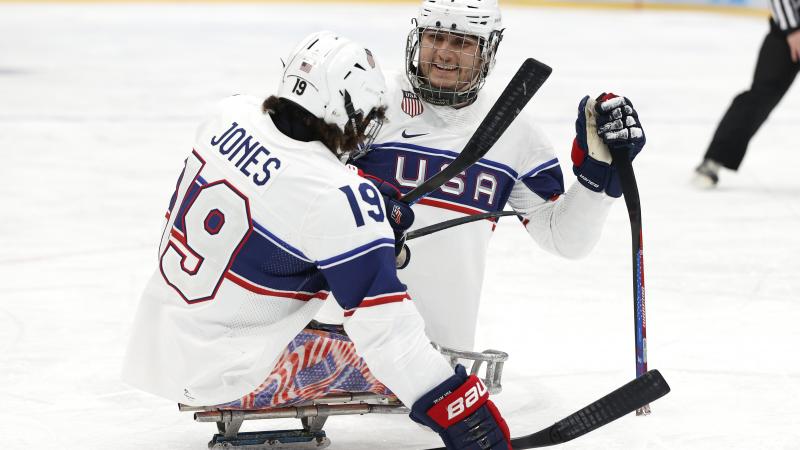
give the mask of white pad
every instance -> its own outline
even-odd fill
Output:
[[[611,154],[608,148],[599,136],[596,121],[596,100],[589,98],[585,105],[584,112],[586,119],[586,127],[587,151],[589,156],[596,160],[610,164],[612,160]],[[608,101],[601,104],[601,107],[610,102]],[[609,127],[607,123],[604,128]]]

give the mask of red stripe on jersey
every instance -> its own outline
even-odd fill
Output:
[[[475,215],[487,212],[482,210],[467,207],[460,205],[449,203],[428,198],[423,198],[418,203],[424,205],[453,211],[469,215]],[[498,218],[488,218],[483,220],[485,220],[496,223]],[[495,231],[496,225],[493,225],[491,231]]]
[[[251,292],[262,295],[267,295],[275,297],[288,298],[303,301],[308,301],[312,299],[319,299],[324,300],[329,296],[329,291],[323,290],[314,293],[295,291],[276,291],[253,283],[239,276],[232,271],[228,270],[223,277]],[[171,233],[172,237],[186,249],[188,250],[186,244],[185,237],[178,229],[173,228]]]
[[[407,299],[412,299],[408,293],[402,293],[400,294],[393,294],[364,299],[357,308],[344,311],[344,317],[351,317],[357,309],[377,306],[390,303],[402,302]]]
[[[429,198],[422,198],[418,203],[423,205],[430,206],[453,211],[458,212],[469,215],[474,215],[476,214],[485,213],[486,211],[468,207],[461,205],[438,200]]]
[[[230,281],[251,292],[262,295],[266,295],[276,297],[289,298],[302,301],[308,301],[312,299],[319,299],[324,300],[328,297],[329,291],[322,290],[315,293],[288,291],[274,291],[254,284],[240,277],[231,271],[227,271],[224,277]]]
[[[171,236],[177,240],[177,241],[185,246],[186,246],[186,242],[184,234],[180,232],[177,228],[173,227],[171,231]]]

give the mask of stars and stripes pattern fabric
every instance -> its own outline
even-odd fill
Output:
[[[800,29],[800,0],[770,0],[769,3],[770,11],[773,19],[782,31],[787,32]]]
[[[422,113],[424,109],[422,102],[413,92],[402,90],[403,98],[401,104],[401,109],[412,118]]]
[[[236,401],[219,406],[220,409],[258,409],[284,407],[315,399],[331,394],[350,392],[370,392],[382,395],[392,395],[391,391],[373,376],[361,357],[356,354],[354,345],[346,335],[324,330],[305,329],[292,340],[280,357],[273,370],[261,385],[251,393]]]

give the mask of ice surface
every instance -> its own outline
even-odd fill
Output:
[[[279,60],[305,34],[325,27],[368,42],[386,69],[400,69],[414,6],[322,5],[40,5],[4,4],[0,6],[0,304],[0,434],[3,448],[115,449],[204,449],[215,427],[196,423],[172,403],[128,388],[118,378],[128,328],[142,287],[154,267],[163,213],[200,117],[219,99],[236,92],[264,95],[276,88]],[[628,417],[563,447],[626,449],[800,449],[800,263],[800,192],[798,140],[800,104],[797,88],[790,92],[754,141],[740,173],[722,172],[719,190],[695,192],[687,183],[731,97],[748,85],[767,20],[691,13],[517,9],[505,8],[506,35],[487,92],[498,91],[528,55],[554,66],[554,74],[529,107],[551,136],[571,184],[569,154],[578,99],[609,90],[631,97],[640,114],[649,143],[635,164],[642,194],[650,367],[660,369],[674,389],[646,418]],[[565,261],[539,250],[512,218],[500,223],[492,244],[479,331],[479,347],[508,350],[504,393],[496,398],[516,435],[546,426],[634,377],[634,353],[628,221],[623,202],[617,201],[595,252],[582,261]],[[326,427],[335,449],[417,449],[437,444],[439,440],[399,415],[332,417]],[[296,421],[246,423],[244,429],[296,427]]]

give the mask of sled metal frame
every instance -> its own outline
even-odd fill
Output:
[[[501,381],[504,365],[509,356],[506,352],[490,349],[479,352],[466,351],[454,349],[432,343],[434,348],[448,358],[450,364],[454,367],[462,361],[458,360],[467,360],[472,362],[469,371],[470,375],[475,375],[482,379],[488,389],[490,394],[495,395],[502,392],[502,385]],[[485,370],[481,376],[481,369],[485,365]]]
[[[209,444],[209,449],[234,449],[239,448],[248,449],[320,449],[330,446],[330,441],[322,430],[329,416],[377,413],[382,414],[408,414],[409,410],[396,397],[369,393],[345,393],[331,395],[296,405],[287,407],[245,410],[221,409],[214,407],[195,407],[179,404],[179,411],[194,412],[194,420],[198,422],[215,422],[219,433],[214,436]],[[280,419],[299,418],[303,429],[258,433],[239,433],[244,420]],[[230,443],[241,441],[250,441],[254,438],[265,443],[257,445],[234,445]],[[301,435],[305,442],[280,444],[282,438],[295,439]]]
[[[250,410],[224,409],[213,407],[195,407],[179,404],[179,410],[185,412],[194,412],[194,420],[198,422],[216,422],[219,431],[227,437],[234,437],[245,420],[299,418],[303,424],[303,429],[309,431],[320,431],[328,417],[332,416],[375,413],[380,414],[408,414],[409,410],[395,397],[369,393],[347,393],[331,395],[293,406],[274,408],[254,409]]]

